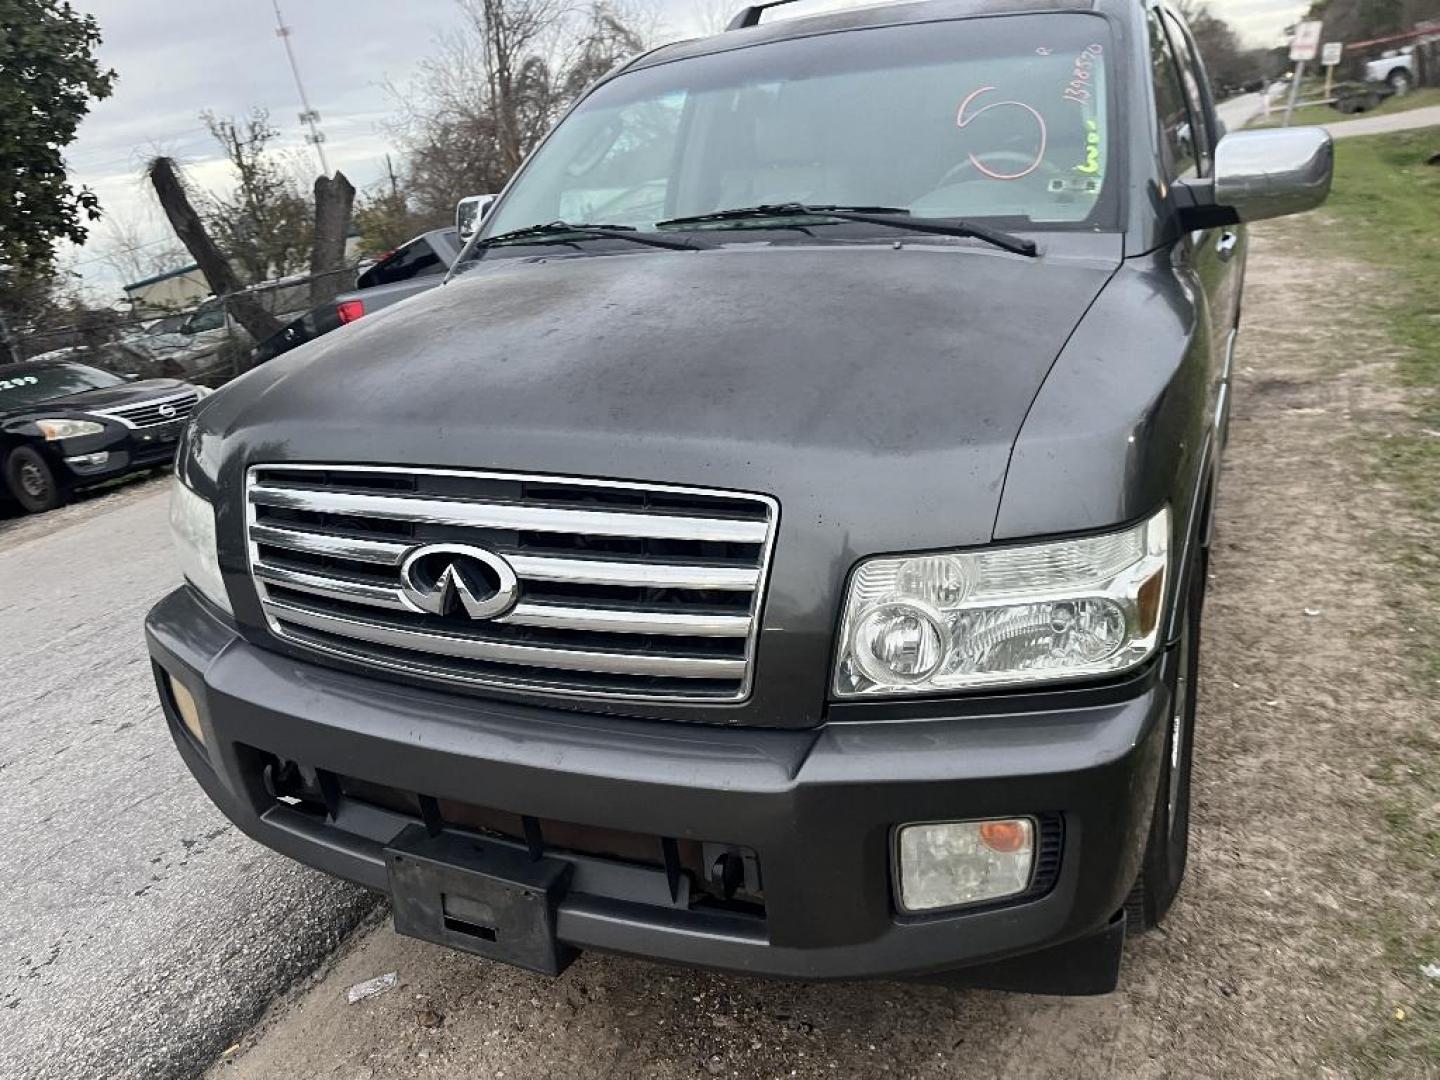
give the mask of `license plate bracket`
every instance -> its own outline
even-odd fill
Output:
[[[556,910],[567,889],[572,867],[562,860],[550,858],[532,859],[528,853],[473,837],[444,832],[434,836],[422,825],[410,825],[385,848],[396,931],[548,975],[560,975],[577,953],[556,939]]]

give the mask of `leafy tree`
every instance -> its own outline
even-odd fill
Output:
[[[367,257],[379,257],[389,253],[421,232],[444,225],[453,219],[453,214],[434,212],[427,214],[419,212],[413,207],[405,191],[396,184],[364,193],[356,203],[355,222],[360,234],[359,251]]]
[[[68,3],[51,0],[0,0],[0,306],[13,306],[46,285],[54,269],[54,244],[61,239],[83,244],[88,234],[86,223],[100,218],[97,196],[87,188],[74,189],[68,177],[62,154],[92,102],[110,96],[116,74],[99,66],[94,53],[102,38],[95,18],[77,13]]]
[[[1323,19],[1325,23],[1325,39],[1331,41],[1361,41],[1403,32],[1421,20],[1440,18],[1440,0],[1313,0],[1307,18]]]
[[[1243,49],[1238,35],[1228,22],[1214,14],[1207,5],[1196,0],[1180,0],[1177,6],[1189,25],[1210,78],[1218,91],[1232,91],[1263,75],[1263,54]]]

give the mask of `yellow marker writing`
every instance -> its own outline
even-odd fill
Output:
[[[1100,138],[1097,121],[1093,120],[1086,120],[1087,135],[1086,140],[1086,160],[1083,164],[1075,166],[1073,170],[1084,174],[1092,175],[1099,172],[1101,167],[1100,156]]]

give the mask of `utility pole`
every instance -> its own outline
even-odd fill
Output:
[[[398,179],[393,166],[390,154],[388,152],[385,156],[386,169],[389,181],[390,191],[392,199],[398,198],[399,193],[399,188]]]
[[[310,133],[305,137],[315,148],[320,165],[322,175],[328,176],[330,172],[323,147],[324,134],[319,127],[320,114],[310,106],[303,84],[298,66],[290,41],[291,30],[284,22],[278,0],[272,0],[277,22],[276,34],[282,41],[302,105],[303,110],[299,115],[300,122],[308,126]]]

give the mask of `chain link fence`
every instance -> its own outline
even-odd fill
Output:
[[[317,275],[297,275],[247,288],[241,292],[208,299],[182,311],[131,312],[87,311],[64,323],[11,331],[6,349],[0,349],[0,372],[8,361],[45,358],[73,360],[119,374],[150,378],[176,378],[213,387],[219,386],[275,353],[269,341],[256,341],[234,316],[235,300],[243,298],[258,304],[280,324],[282,334],[299,332],[295,325],[311,308],[312,285],[319,280],[338,278],[338,292],[353,287],[355,267],[347,267]]]

